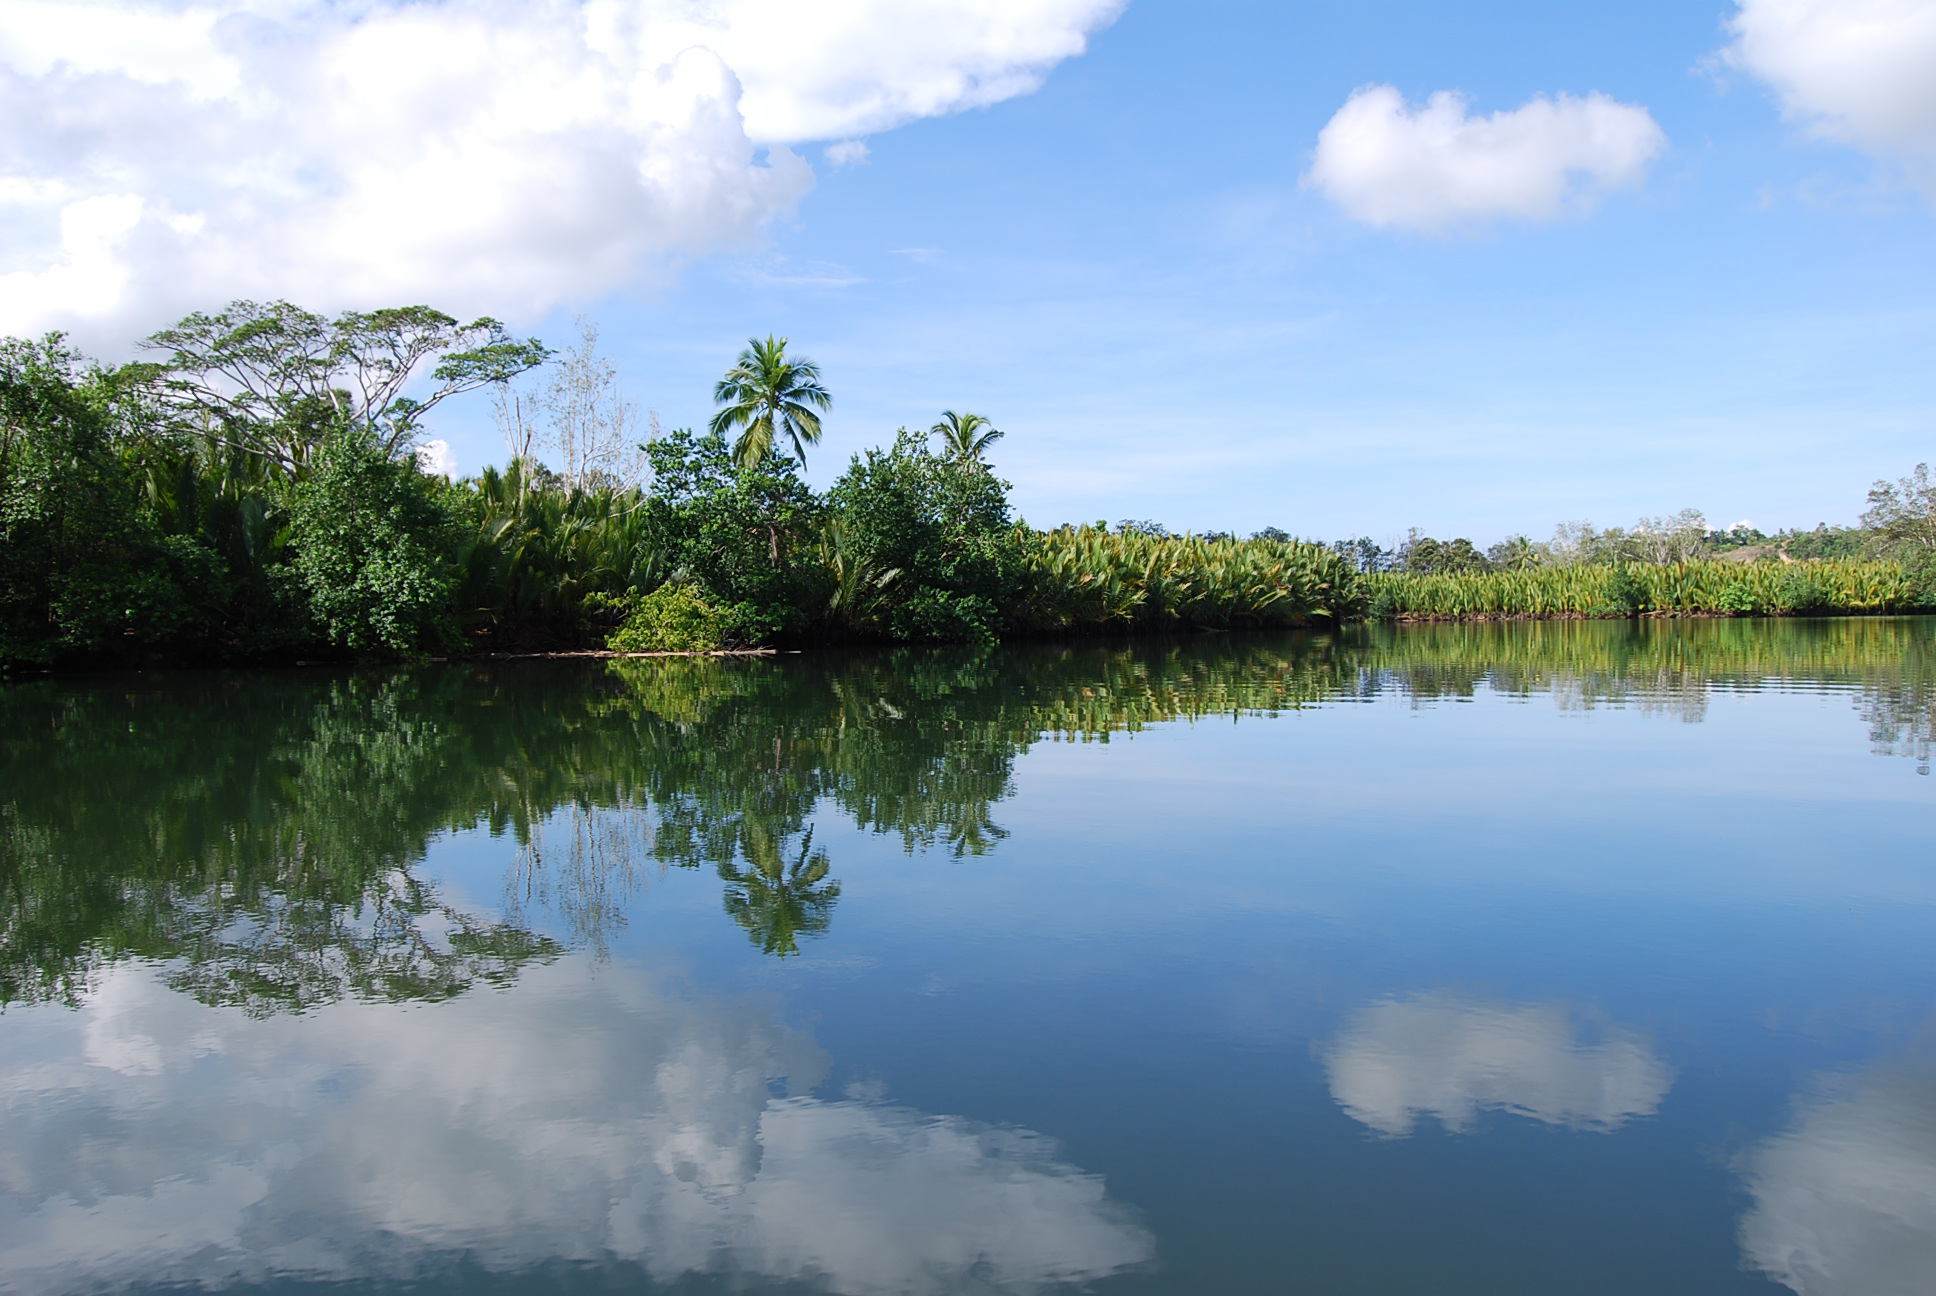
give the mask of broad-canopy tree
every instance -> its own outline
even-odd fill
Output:
[[[287,470],[300,470],[331,431],[349,429],[369,437],[385,456],[397,457],[412,447],[423,415],[452,396],[508,380],[544,362],[551,352],[535,339],[516,339],[498,321],[484,316],[466,324],[423,305],[345,312],[331,319],[284,302],[237,301],[215,314],[197,312],[147,338],[143,346],[166,357],[134,370],[171,424],[264,458]],[[403,396],[403,390],[427,365],[434,387],[421,400]]]
[[[788,339],[769,336],[764,340],[753,338],[715,388],[714,399],[721,407],[709,422],[709,430],[718,436],[740,431],[733,448],[735,461],[743,468],[758,464],[771,452],[780,433],[790,438],[794,455],[804,464],[806,445],[818,443],[822,431],[820,415],[830,408],[831,396],[822,385],[818,366],[806,359],[788,360],[785,353]]]

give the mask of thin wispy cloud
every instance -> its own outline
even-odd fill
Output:
[[[741,283],[778,287],[836,289],[850,287],[867,282],[865,277],[845,266],[830,262],[808,262],[795,264],[784,258],[772,258],[764,261],[749,263],[738,268],[732,276]]]

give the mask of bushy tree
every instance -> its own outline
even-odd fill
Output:
[[[1423,535],[1413,528],[1398,554],[1398,565],[1408,573],[1425,574],[1486,571],[1490,569],[1489,563],[1468,538],[1461,537],[1446,541]]]
[[[458,581],[458,520],[445,486],[423,474],[413,459],[392,459],[381,441],[360,428],[342,428],[322,442],[309,473],[286,489],[295,575],[316,626],[333,644],[359,654],[409,654],[457,645],[454,596]]]
[[[812,538],[821,507],[789,459],[769,453],[749,464],[741,465],[722,431],[699,435],[682,428],[647,445],[654,477],[643,542],[658,549],[674,578],[695,581],[714,604],[735,609],[743,625],[766,624],[769,633],[804,629],[810,610],[825,601],[819,564],[799,562],[798,553]]]
[[[830,511],[856,561],[867,570],[900,575],[890,595],[879,602],[875,622],[854,628],[886,632],[899,640],[988,641],[999,636],[1005,606],[1019,586],[1021,555],[1015,541],[1005,483],[978,462],[932,451],[925,435],[901,429],[892,448],[858,454],[827,496]]]
[[[1353,539],[1336,541],[1331,544],[1332,550],[1349,561],[1359,573],[1368,573],[1392,570],[1400,564],[1400,553],[1385,548],[1366,535]],[[1285,533],[1274,528],[1268,528],[1255,537],[1287,541],[1291,538]]]

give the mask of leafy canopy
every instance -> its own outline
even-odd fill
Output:
[[[138,368],[153,398],[172,422],[292,470],[303,467],[332,428],[357,428],[386,456],[395,457],[412,445],[423,415],[449,397],[507,380],[544,362],[552,353],[535,339],[514,339],[497,320],[483,317],[466,324],[423,305],[341,313],[332,320],[284,302],[237,301],[215,314],[197,312],[146,339],[143,346],[166,357]],[[403,389],[427,365],[435,387],[421,400],[402,396]]]

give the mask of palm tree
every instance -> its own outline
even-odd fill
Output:
[[[958,465],[984,466],[981,453],[990,445],[1004,435],[1001,431],[994,429],[987,418],[973,413],[958,414],[952,410],[944,412],[941,418],[930,430],[930,434],[942,437],[946,456]]]
[[[778,430],[790,438],[795,455],[805,464],[804,445],[817,443],[822,433],[819,413],[830,408],[831,396],[821,385],[818,367],[809,360],[789,361],[784,354],[788,339],[769,336],[763,341],[751,338],[734,365],[715,386],[715,401],[722,406],[710,421],[709,430],[720,435],[741,428],[733,453],[742,468],[757,464],[772,450]]]

